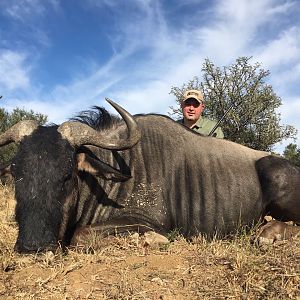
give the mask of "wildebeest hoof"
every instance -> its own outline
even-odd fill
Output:
[[[272,220],[265,225],[260,228],[256,236],[256,241],[257,241],[259,245],[273,244],[276,241],[287,240],[297,236],[300,235],[300,227],[298,226],[293,226],[276,220]]]

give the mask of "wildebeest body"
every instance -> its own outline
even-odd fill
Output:
[[[19,151],[12,164],[12,173],[15,179],[17,204],[16,217],[19,227],[19,232],[16,249],[22,252],[46,249],[60,242],[69,245],[75,231],[87,225],[100,224],[100,228],[115,228],[116,224],[125,226],[137,224],[164,234],[177,228],[186,238],[201,233],[211,237],[215,234],[224,235],[236,230],[240,225],[251,225],[266,213],[274,199],[263,194],[270,189],[262,187],[262,183],[269,179],[274,182],[264,159],[270,157],[268,153],[253,150],[229,141],[200,136],[165,116],[155,115],[139,115],[134,118],[141,135],[140,139],[134,138],[131,146],[122,145],[121,150],[112,145],[102,147],[84,144],[78,145],[69,141],[77,127],[38,127],[22,139]],[[102,118],[109,119],[105,126],[95,124],[104,140],[106,136],[113,140],[127,140],[127,125],[121,120],[113,119],[102,109]],[[294,195],[291,200],[292,204],[299,203],[299,199]],[[79,133],[83,135],[90,128],[84,127]],[[279,208],[278,215],[283,214]],[[295,181],[300,179],[299,173]]]
[[[186,237],[202,232],[211,235],[217,230],[225,234],[237,228],[238,224],[248,224],[258,220],[263,209],[260,186],[255,169],[254,159],[266,155],[265,153],[253,151],[250,156],[246,148],[239,145],[233,149],[237,145],[227,141],[207,138],[200,136],[189,130],[162,116],[139,116],[136,119],[142,132],[142,138],[139,144],[132,149],[121,154],[129,165],[133,178],[121,184],[115,197],[121,205],[125,206],[125,210],[115,210],[115,215],[121,214],[136,215],[138,220],[142,217],[151,226],[160,231],[169,231],[175,228],[179,228]]]

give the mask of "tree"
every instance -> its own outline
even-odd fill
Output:
[[[275,93],[271,85],[265,83],[265,79],[269,75],[269,71],[260,68],[259,62],[251,66],[250,61],[251,57],[239,57],[236,62],[228,67],[218,68],[207,58],[202,66],[203,78],[202,83],[197,76],[181,87],[172,87],[170,93],[175,95],[178,107],[171,107],[171,111],[170,115],[177,118],[182,116],[180,106],[180,102],[184,93],[188,89],[197,89],[202,90],[205,98],[206,108],[203,115],[216,120],[220,120],[224,113],[231,105],[233,106],[220,125],[222,128],[226,139],[245,145],[258,150],[272,151],[274,144],[288,138],[295,138],[297,131],[293,126],[280,124],[281,119],[280,114],[275,111],[282,103],[280,98]]]
[[[2,108],[0,108],[0,134],[5,131],[12,126],[22,120],[35,120],[41,125],[45,124],[47,121],[47,116],[42,114],[33,112],[32,110],[28,111],[18,108],[14,109],[11,113]],[[7,145],[0,148],[0,163],[2,164],[6,162],[10,161],[15,154],[17,150],[17,145],[14,143]]]
[[[300,151],[299,147],[297,150],[297,145],[295,144],[289,143],[291,144],[287,145],[283,153],[283,156],[287,159],[289,160],[296,165],[300,167]]]

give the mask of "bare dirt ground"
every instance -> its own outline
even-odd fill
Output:
[[[187,299],[300,299],[300,237],[296,238],[292,241],[284,241],[262,248],[251,243],[251,233],[246,234],[242,231],[229,240],[214,240],[209,242],[202,237],[195,238],[192,242],[188,242],[174,233],[169,238],[174,241],[167,245],[160,248],[150,247],[145,247],[142,240],[130,237],[122,238],[112,238],[108,241],[95,240],[92,236],[84,249],[73,249],[64,254],[60,251],[36,255],[18,255],[13,250],[17,234],[17,227],[14,220],[14,209],[13,188],[8,186],[0,186],[0,299]]]

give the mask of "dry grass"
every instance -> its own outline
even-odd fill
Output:
[[[250,243],[251,234],[239,233],[230,240],[214,240],[210,242],[201,237],[197,237],[191,243],[179,237],[167,247],[163,249],[150,249],[143,247],[141,241],[130,237],[124,238],[112,238],[107,241],[101,241],[91,236],[85,248],[69,250],[67,254],[60,252],[54,253],[50,252],[40,255],[19,255],[13,252],[13,248],[17,233],[17,228],[13,218],[14,201],[13,196],[13,188],[8,186],[0,186],[0,299],[157,299],[300,299],[300,237],[291,242],[282,242],[262,249]]]

